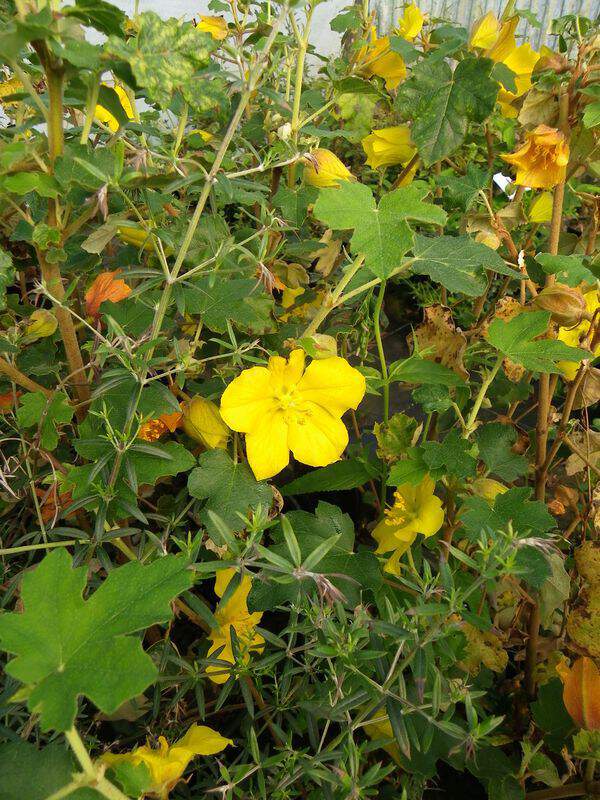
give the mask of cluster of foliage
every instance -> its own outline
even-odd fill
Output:
[[[367,1],[347,7],[330,25],[342,38],[342,53],[326,60],[309,43],[316,1],[211,0],[211,15],[188,22],[136,11],[130,19],[106,0],[11,0],[0,4],[1,109],[0,148],[0,556],[2,560],[0,800],[170,798],[421,798],[433,790],[496,800],[594,795],[600,754],[600,489],[600,421],[593,408],[600,395],[597,232],[599,223],[600,38],[589,19],[571,14],[551,22],[552,48],[536,51],[516,33],[523,14],[510,2],[499,20],[490,12],[468,30],[407,5],[390,35],[378,36]]]

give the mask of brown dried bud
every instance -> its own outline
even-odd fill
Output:
[[[537,309],[549,311],[553,322],[564,327],[572,327],[579,324],[587,311],[585,299],[582,293],[577,290],[562,284],[557,283],[546,287],[533,299],[532,304]]]

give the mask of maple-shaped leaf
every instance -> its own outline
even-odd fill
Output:
[[[355,229],[349,244],[354,255],[364,254],[366,267],[377,276],[383,279],[388,277],[402,262],[403,256],[414,246],[414,235],[407,221],[411,220],[443,226],[448,218],[442,208],[423,200],[429,192],[429,187],[422,182],[415,182],[384,195],[377,205],[371,189],[363,184],[344,181],[337,187],[322,189],[313,210],[314,216],[335,230]]]
[[[591,356],[591,352],[578,348],[571,347],[558,340],[535,338],[547,332],[551,313],[545,311],[524,312],[507,321],[496,318],[490,325],[487,336],[489,342],[512,361],[520,364],[530,371],[548,373],[559,372],[557,361],[579,362]]]
[[[44,558],[37,568],[23,576],[21,598],[25,609],[23,613],[7,613],[0,616],[0,648],[16,656],[6,666],[7,673],[28,686],[28,709],[40,715],[41,730],[66,731],[72,727],[77,711],[77,697],[84,695],[94,702],[103,713],[111,714],[125,701],[143,692],[156,678],[158,671],[151,658],[143,651],[141,638],[127,635],[168,620],[172,615],[170,601],[191,586],[192,575],[184,558],[173,556],[161,558],[146,566],[134,561],[113,571],[87,601],[82,597],[87,581],[87,567],[72,568],[72,558],[65,549],[59,549]]]

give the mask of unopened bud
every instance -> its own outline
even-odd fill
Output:
[[[587,311],[585,299],[582,293],[575,289],[562,284],[557,283],[546,287],[533,299],[532,304],[537,309],[551,312],[552,322],[564,327],[572,327],[578,325],[585,316]]]
[[[230,431],[222,419],[218,406],[209,400],[199,395],[182,406],[183,416],[183,429],[188,436],[204,445],[208,449],[220,448],[225,449]]]

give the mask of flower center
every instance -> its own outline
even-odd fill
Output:
[[[285,411],[295,409],[298,407],[299,401],[299,397],[297,392],[295,386],[282,385],[275,393],[275,398],[281,410]]]
[[[394,526],[400,526],[405,524],[411,520],[415,515],[409,508],[406,499],[397,490],[394,495],[394,505],[389,509],[385,509],[385,520],[387,525]]]

